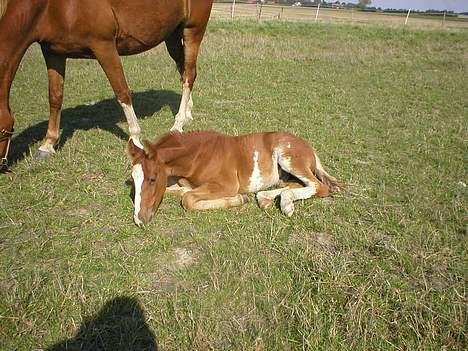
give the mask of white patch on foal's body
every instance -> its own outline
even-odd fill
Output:
[[[248,191],[252,193],[256,192],[262,189],[264,185],[263,179],[260,172],[259,163],[259,153],[258,151],[254,151],[253,158],[253,168],[251,176],[249,179],[249,182]]]
[[[275,148],[274,151],[277,155],[277,162],[283,170],[287,172],[288,173],[292,174],[293,170],[291,164],[291,158],[286,156],[282,148],[278,147],[279,148]]]
[[[134,206],[135,204],[134,219],[135,223],[139,226],[143,224],[143,223],[138,217],[139,211],[140,213],[141,199],[141,194],[142,186],[144,178],[144,174],[143,169],[141,164],[137,164],[133,166],[132,172],[132,176],[134,180],[135,190],[135,197]]]

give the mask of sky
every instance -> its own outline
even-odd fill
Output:
[[[457,12],[468,12],[468,0],[372,0],[370,7],[371,6],[378,8],[409,9],[422,10],[424,11],[430,9],[441,10],[445,10]]]

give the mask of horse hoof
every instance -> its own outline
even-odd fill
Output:
[[[53,156],[53,153],[51,152],[40,150],[39,149],[33,157],[34,162],[35,161],[44,160],[49,158]]]
[[[249,199],[247,195],[245,194],[240,194],[240,198],[241,202],[242,205],[248,203],[249,201]]]
[[[170,130],[170,132],[181,132],[182,134],[183,130],[183,127],[179,126],[178,127],[175,123],[174,125]]]
[[[261,198],[257,197],[257,202],[259,206],[261,209],[265,210],[269,208],[273,205],[273,200],[266,198]]]
[[[12,172],[11,171],[8,166],[9,165],[4,164],[6,165],[0,165],[0,174],[4,174]]]
[[[292,203],[287,205],[282,209],[283,215],[284,213],[287,217],[291,217],[293,215],[294,211],[294,206]]]

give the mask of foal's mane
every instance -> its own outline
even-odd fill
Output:
[[[0,19],[2,18],[6,10],[7,5],[9,0],[0,0]]]
[[[211,131],[198,131],[180,132],[174,131],[176,132],[168,132],[157,138],[152,147],[160,148],[177,147],[186,147],[196,141],[201,139],[202,140],[210,137],[219,136],[223,134],[217,132]]]

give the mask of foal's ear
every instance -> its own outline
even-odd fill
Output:
[[[148,159],[153,159],[155,154],[155,152],[153,149],[153,144],[146,140],[144,140],[143,143],[144,147],[144,151]]]
[[[143,156],[144,154],[144,149],[138,145],[136,145],[132,138],[130,138],[127,145],[127,153],[132,160],[136,160],[135,159]],[[139,142],[136,143],[139,144]]]

